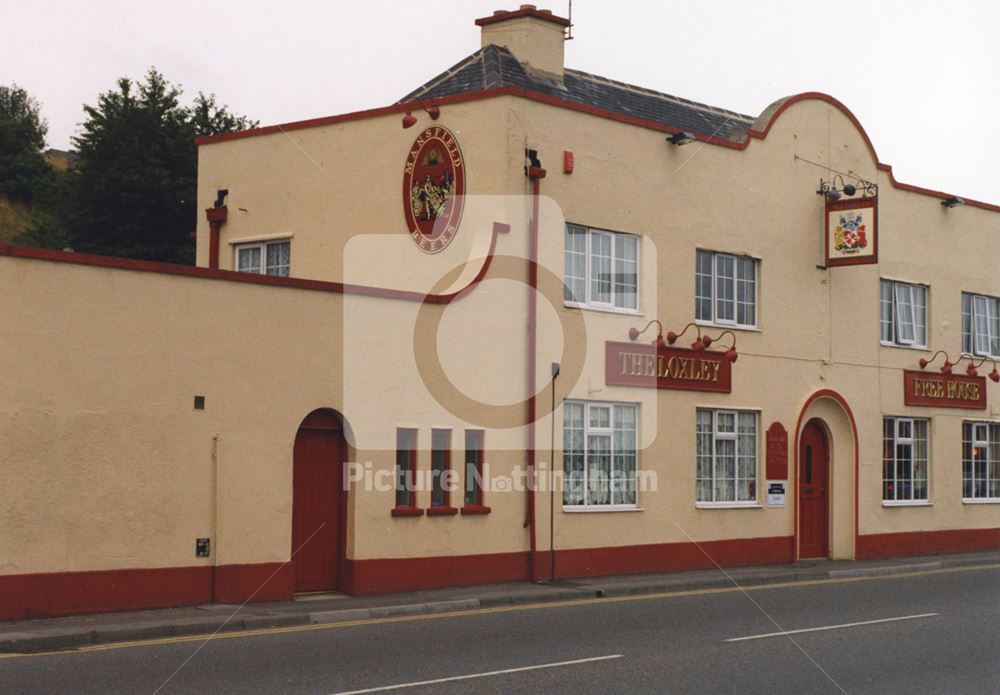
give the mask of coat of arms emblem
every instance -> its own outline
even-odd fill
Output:
[[[410,150],[405,164],[403,185],[404,213],[411,236],[421,249],[429,253],[439,252],[449,244],[457,231],[462,215],[464,189],[464,164],[459,146],[452,133],[440,126],[432,126],[418,136]]]

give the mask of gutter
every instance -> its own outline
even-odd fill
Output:
[[[536,153],[532,150],[525,150],[530,163],[525,168],[525,172],[532,185],[532,214],[529,226],[529,254],[528,353],[527,448],[526,452],[527,466],[527,512],[524,527],[529,527],[531,581],[538,583],[548,578],[540,565],[540,558],[537,552],[535,502],[535,478],[537,397],[536,389],[537,329],[538,250],[540,182],[546,175],[546,170],[540,166]]]

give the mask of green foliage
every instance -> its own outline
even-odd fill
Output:
[[[14,201],[30,204],[49,183],[52,171],[42,154],[48,125],[40,115],[40,104],[24,90],[16,85],[0,86],[0,194]]]
[[[66,206],[64,223],[68,244],[77,251],[181,263],[193,263],[194,246],[190,235],[196,224],[197,150],[194,137],[254,127],[257,123],[231,113],[216,104],[214,95],[199,95],[191,108],[180,105],[181,90],[168,82],[157,70],[150,68],[143,83],[134,83],[126,77],[118,80],[116,88],[99,96],[96,106],[84,106],[86,117],[81,134],[73,139],[78,156],[67,186],[71,204]]]

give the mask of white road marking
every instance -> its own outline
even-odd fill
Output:
[[[775,637],[780,637],[794,634],[837,629],[867,625],[925,618],[933,617],[940,615],[937,613],[928,613],[866,621],[835,625],[784,631],[726,639],[725,642],[735,642]]]
[[[333,695],[359,695],[365,693],[382,692],[391,690],[415,687],[464,680],[481,678],[528,671],[588,663],[613,659],[624,658],[621,654],[610,655],[522,667],[499,670],[494,671],[429,680],[391,685],[372,688],[334,693]]]

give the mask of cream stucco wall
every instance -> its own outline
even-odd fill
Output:
[[[797,102],[745,149],[708,145],[670,146],[662,133],[512,96],[444,105],[438,123],[455,133],[466,159],[469,203],[460,233],[444,253],[425,255],[407,237],[400,196],[403,163],[415,136],[433,122],[421,112],[419,126],[404,131],[398,113],[204,145],[200,152],[199,208],[210,207],[218,188],[229,188],[229,219],[222,229],[222,266],[232,267],[231,241],[291,233],[293,276],[440,294],[462,286],[484,266],[497,221],[511,229],[499,234],[486,282],[450,305],[0,257],[0,290],[9,300],[0,356],[11,365],[0,407],[0,447],[12,482],[0,491],[5,530],[0,536],[0,573],[283,561],[290,553],[292,444],[299,421],[315,408],[331,407],[345,415],[355,461],[391,471],[396,427],[419,428],[418,468],[428,470],[431,428],[452,429],[452,468],[461,471],[463,429],[484,428],[491,472],[512,476],[526,465],[527,434],[519,404],[527,395],[529,183],[523,172],[523,148],[536,148],[548,174],[541,182],[539,257],[542,273],[536,369],[541,404],[551,361],[563,362],[556,397],[640,403],[641,470],[657,474],[658,490],[641,494],[637,511],[581,514],[555,509],[557,549],[793,536],[795,424],[818,416],[832,435],[831,549],[836,558],[854,553],[854,450],[849,415],[831,398],[802,409],[813,393],[832,389],[848,404],[858,428],[859,533],[1000,527],[1000,506],[961,503],[961,419],[1000,419],[1000,386],[988,381],[988,412],[904,407],[901,374],[931,352],[878,345],[878,285],[880,276],[930,285],[930,348],[959,352],[961,290],[1000,295],[1000,214],[971,206],[946,211],[935,198],[896,188],[878,168],[861,133],[838,107],[820,99]],[[695,250],[750,254],[760,260],[757,330],[739,330],[731,395],[606,386],[603,345],[656,318],[675,331],[693,319]],[[517,552],[528,549],[524,492],[487,492],[488,516],[392,518],[393,491],[356,489],[351,490],[347,555],[354,559]],[[642,236],[640,309],[628,315],[567,308],[561,298],[566,221]],[[695,411],[699,406],[759,411],[758,508],[702,509],[695,507]],[[879,265],[822,269],[822,201],[815,191],[827,168],[856,173],[880,184]],[[896,415],[931,418],[930,506],[884,509],[881,499],[881,418]],[[790,495],[785,508],[764,507],[763,432],[775,420],[789,431]],[[420,370],[433,355],[466,402]],[[537,458],[548,463],[551,421],[544,415],[536,427]],[[549,497],[538,495],[538,547],[547,548]],[[215,538],[215,558],[195,560],[194,538]],[[198,264],[207,264],[207,222],[198,226]],[[574,174],[559,171],[563,150],[575,153]],[[561,416],[556,409],[555,460],[560,461]],[[194,394],[207,396],[206,411],[191,410]]]

